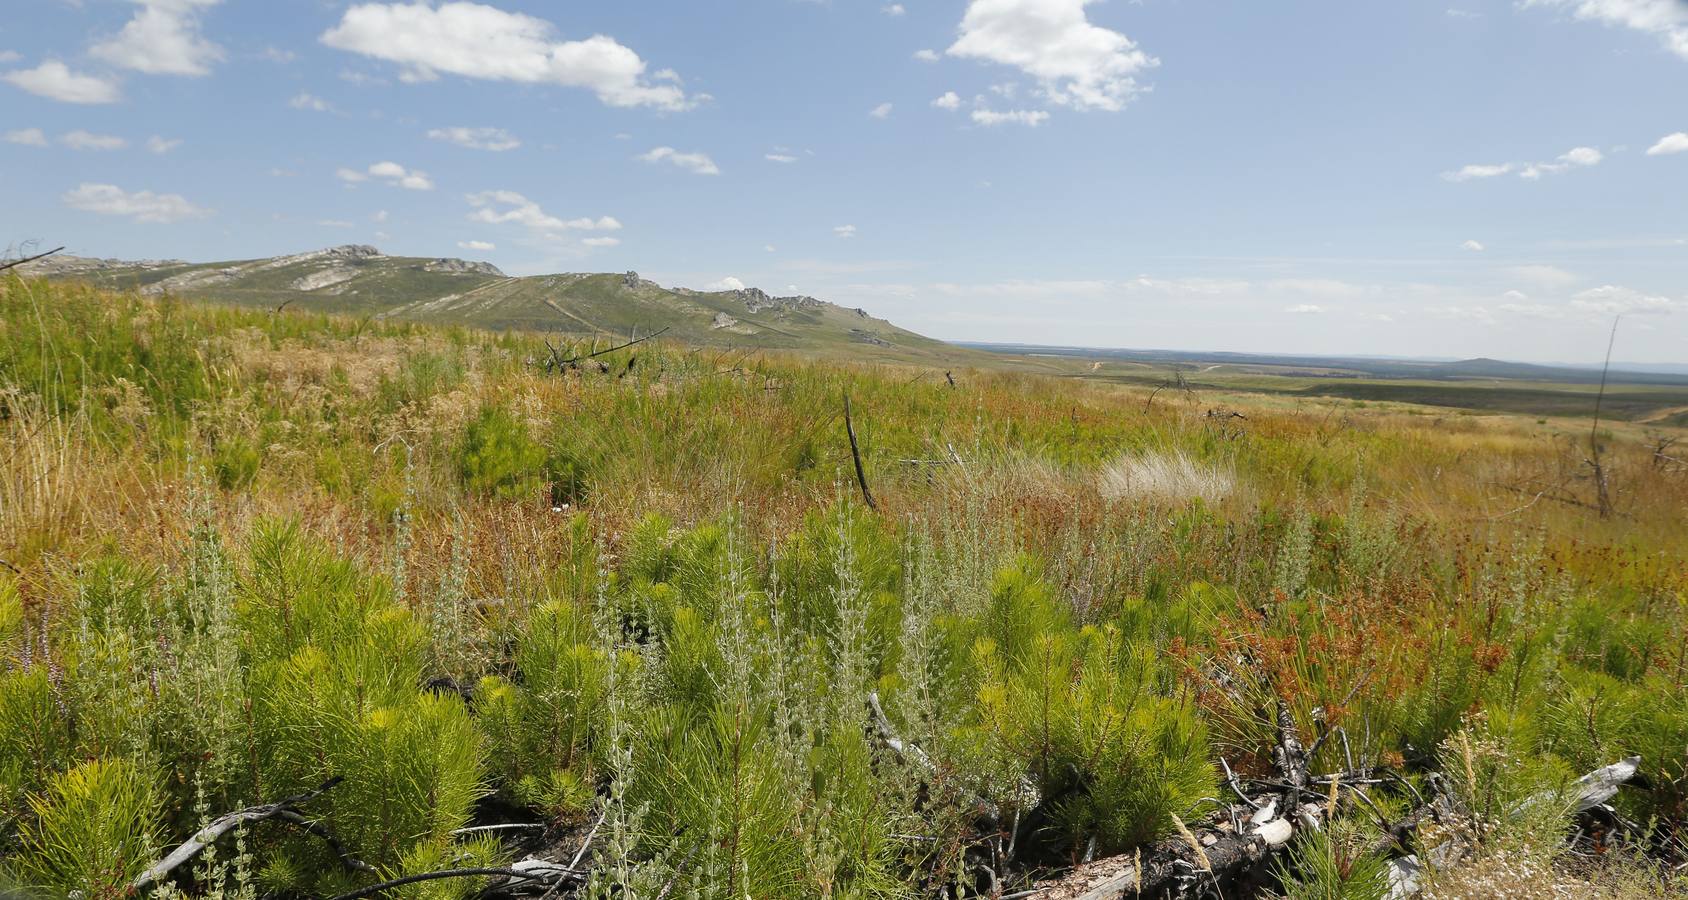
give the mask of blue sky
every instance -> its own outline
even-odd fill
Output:
[[[0,242],[64,243],[85,256],[239,259],[360,241],[394,254],[485,258],[513,273],[635,270],[665,283],[700,287],[741,283],[859,306],[925,333],[949,339],[1216,350],[1463,356],[1579,361],[1598,359],[1612,316],[1622,313],[1619,358],[1688,363],[1688,2],[1671,0],[1492,0],[1374,3],[1022,0],[648,0],[392,4],[273,0],[30,0],[0,27]]]

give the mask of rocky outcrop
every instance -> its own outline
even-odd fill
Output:
[[[724,312],[717,312],[713,319],[711,326],[714,329],[720,329],[731,328],[739,323],[737,319]]]
[[[653,281],[641,277],[637,271],[628,270],[622,277],[622,286],[630,290],[651,289],[660,289],[660,285]]]
[[[339,261],[352,262],[383,257],[383,253],[374,246],[350,244],[270,259],[254,266],[250,271],[265,271],[313,261],[334,262]]]
[[[16,267],[20,275],[47,277],[92,273],[115,269],[139,268],[149,270],[187,265],[183,260],[141,260],[135,261],[74,256],[62,254],[56,254]]]
[[[158,282],[142,287],[139,292],[146,295],[157,295],[206,288],[228,283],[245,270],[241,267],[233,266],[217,269],[199,269],[168,277]]]
[[[736,299],[744,303],[748,311],[753,314],[766,310],[782,310],[815,309],[824,305],[822,301],[806,295],[799,295],[783,297],[774,297],[757,288],[745,288],[728,292]]]
[[[435,273],[478,275],[503,278],[507,276],[493,264],[481,261],[471,261],[455,258],[439,258],[426,263],[421,267],[423,271]]]
[[[323,269],[297,279],[290,284],[291,289],[301,291],[315,291],[345,283],[357,277],[360,273],[354,269],[337,266]]]
[[[877,346],[889,347],[893,346],[890,342],[885,340],[874,333],[857,328],[850,331],[850,337],[852,341],[869,344]]]

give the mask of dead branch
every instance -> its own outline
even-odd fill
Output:
[[[0,264],[0,271],[4,271],[30,263],[53,255],[62,251],[66,248],[62,246],[52,250],[17,260]]]
[[[857,480],[866,505],[871,509],[877,510],[878,506],[870,490],[866,477],[851,413],[850,397],[847,392],[843,396],[844,415],[846,430],[849,442]]]
[[[451,869],[419,873],[388,880],[336,896],[330,900],[357,900],[399,887],[436,880],[473,877],[501,877],[513,882],[536,882],[552,884],[567,880],[584,880],[584,874],[577,871],[540,860],[525,860],[506,868],[477,867]]]
[[[560,361],[560,365],[567,365],[598,357],[646,342],[660,336],[670,330],[670,327],[665,327],[644,337],[633,339],[618,345],[599,350],[595,349],[585,355],[579,355]],[[594,337],[594,347],[596,341]]]
[[[188,862],[229,832],[245,824],[274,819],[279,819],[299,827],[325,840],[347,869],[373,874],[375,869],[347,852],[335,837],[319,824],[308,821],[296,809],[339,784],[344,779],[338,775],[328,780],[314,790],[288,797],[274,803],[250,807],[226,814],[209,823],[164,857],[141,873],[130,886],[132,893],[143,893],[160,883],[176,869]]]

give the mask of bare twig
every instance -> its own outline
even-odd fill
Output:
[[[527,871],[515,867],[505,868],[478,867],[441,870],[414,874],[385,881],[336,896],[330,900],[357,900],[402,886],[436,880],[472,877],[502,877],[513,880],[526,881],[553,881],[582,878],[582,874],[571,869],[547,865],[534,867]]]
[[[62,246],[52,250],[17,260],[0,264],[0,271],[4,271],[30,263],[53,255],[62,251],[66,248]]]
[[[877,510],[878,506],[870,490],[866,477],[851,413],[850,397],[846,391],[843,397],[844,415],[846,430],[849,442],[857,480],[866,505],[871,509]]]

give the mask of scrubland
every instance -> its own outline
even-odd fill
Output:
[[[566,862],[589,842],[566,894],[600,897],[958,897],[1014,895],[1087,859],[1143,852],[1235,802],[1227,767],[1244,786],[1273,781],[1281,705],[1310,746],[1312,774],[1367,772],[1364,791],[1332,795],[1326,828],[1297,838],[1267,889],[1298,897],[1384,897],[1380,828],[1439,790],[1464,813],[1465,854],[1426,882],[1431,897],[1670,894],[1688,798],[1688,469],[1639,426],[1604,427],[1597,436],[1613,512],[1597,510],[1587,421],[1467,415],[1404,406],[1147,390],[985,370],[934,371],[645,343],[547,372],[541,337],[182,304],[15,278],[0,284],[0,863],[5,881],[47,896],[124,897],[141,871],[218,814],[339,782],[301,810],[371,872],[349,866],[322,835],[275,820],[232,832],[154,891],[207,897],[334,896],[411,872],[504,866],[536,850]],[[1611,800],[1622,827],[1596,840],[1540,801],[1583,773],[1637,754],[1643,775]],[[406,884],[388,896],[464,898],[500,881],[492,875]],[[841,416],[846,392],[874,505],[863,502]]]

